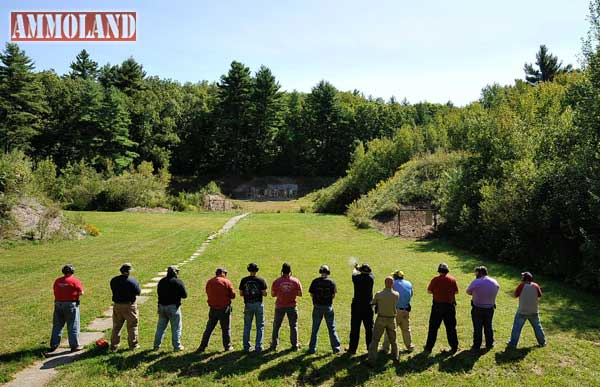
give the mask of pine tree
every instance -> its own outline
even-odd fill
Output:
[[[250,129],[253,83],[251,78],[250,69],[239,62],[233,60],[228,74],[222,76],[218,85],[220,102],[217,107],[219,147],[218,152],[223,166],[229,173],[238,174],[249,172],[251,168],[249,164],[250,136]]]
[[[70,64],[71,71],[68,75],[72,78],[76,78],[89,79],[95,80],[98,75],[98,63],[94,61],[90,58],[89,53],[84,49],[76,56],[75,61]]]
[[[254,79],[254,85],[252,93],[252,112],[251,116],[252,138],[249,139],[253,149],[249,150],[254,159],[250,163],[258,170],[262,170],[273,160],[277,152],[275,140],[284,122],[283,116],[280,86],[268,67],[262,65],[257,72]]]
[[[537,65],[537,69],[530,63],[526,63],[524,66],[524,70],[527,82],[534,85],[545,81],[552,81],[556,75],[567,72],[571,72],[573,68],[571,64],[567,65],[563,67],[562,61],[559,62],[557,57],[549,53],[547,47],[541,44],[540,49],[536,55],[536,60],[535,65]]]
[[[44,100],[41,86],[36,76],[33,72],[34,68],[32,60],[15,44],[7,43],[5,49],[0,55],[0,145],[5,152],[15,149],[29,150],[31,140],[38,132],[42,125],[43,116],[48,110]]]
[[[117,67],[115,73],[115,80],[114,86],[115,86],[129,96],[133,95],[133,92],[144,89],[144,79],[147,73],[143,70],[143,66],[136,61],[131,57],[130,57]]]

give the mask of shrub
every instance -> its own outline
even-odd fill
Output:
[[[83,229],[87,235],[90,235],[95,237],[100,235],[101,233],[98,227],[92,224],[85,224]]]
[[[32,164],[28,157],[21,151],[14,151],[9,153],[3,153],[0,157],[0,191],[7,195],[14,195],[19,196],[31,192],[32,188],[32,182],[33,178],[32,171]]]

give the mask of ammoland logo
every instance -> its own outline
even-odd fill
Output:
[[[12,42],[33,41],[47,42],[54,41],[136,41],[137,35],[136,25],[137,17],[136,12],[78,12],[47,12],[13,11],[10,18],[10,34]]]

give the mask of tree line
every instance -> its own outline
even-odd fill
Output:
[[[359,142],[392,135],[400,127],[427,124],[439,110],[452,107],[438,104],[398,102],[393,98],[388,101],[365,96],[358,91],[342,92],[326,81],[321,81],[308,93],[282,91],[279,83],[268,67],[262,66],[254,73],[242,63],[234,61],[218,82],[182,83],[147,75],[142,65],[131,57],[120,64],[99,66],[84,49],[72,61],[68,74],[60,75],[52,70],[36,72],[33,61],[17,44],[8,43],[0,55],[0,144],[5,152],[21,150],[35,160],[51,158],[61,170],[71,163],[83,160],[99,170],[121,171],[145,161],[152,162],[157,169],[168,168],[173,174],[187,176],[260,175],[334,176],[345,173],[352,151]]]

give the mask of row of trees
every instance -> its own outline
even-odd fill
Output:
[[[310,93],[284,92],[269,68],[262,66],[254,73],[240,62],[233,61],[229,70],[217,83],[202,82],[181,84],[175,81],[148,76],[141,65],[131,57],[118,65],[98,66],[84,49],[73,61],[70,72],[61,76],[52,71],[35,72],[33,61],[16,44],[7,44],[0,57],[0,144],[4,151],[23,150],[34,159],[52,158],[61,169],[71,162],[85,160],[100,170],[113,169],[119,171],[142,161],[151,161],[157,168],[168,167],[176,174],[189,176],[206,175],[276,174],[281,175],[342,175],[346,169],[352,152],[358,142],[391,135],[402,126],[413,126],[428,123],[445,105],[422,103],[411,105],[405,101],[366,98],[359,92],[341,92],[326,81],[319,82]]]

